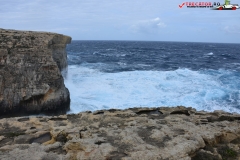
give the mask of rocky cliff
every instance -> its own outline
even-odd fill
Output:
[[[132,160],[230,160],[240,160],[240,115],[227,113],[222,111],[216,111],[210,113],[196,110],[191,108],[180,107],[172,108],[161,107],[159,108],[132,108],[125,110],[118,110],[112,109],[93,112],[86,112],[75,114],[57,116],[31,117],[20,117],[0,119],[0,159],[9,160],[24,160],[28,159],[35,160],[43,159],[56,160]]]
[[[20,31],[0,29],[0,114],[3,115],[9,113],[36,113],[52,111],[61,109],[65,110],[69,109],[70,98],[68,89],[65,87],[63,78],[61,72],[67,65],[67,57],[65,49],[66,45],[71,42],[71,37],[53,33],[43,32]]]

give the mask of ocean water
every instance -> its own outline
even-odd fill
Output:
[[[68,60],[68,73],[65,79],[65,86],[70,90],[71,105],[71,109],[69,113],[77,113],[83,111],[91,111],[114,108],[119,109],[123,109],[131,107],[153,107],[168,106],[172,107],[181,105],[207,111],[221,110],[240,113],[240,44],[199,43],[177,42],[154,42],[132,41],[73,41],[67,46]]]

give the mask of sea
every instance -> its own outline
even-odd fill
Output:
[[[71,104],[69,113],[78,113],[84,111],[93,111],[105,109],[123,109],[137,107],[170,107],[181,106],[192,107],[199,111],[200,110],[208,111],[221,110],[233,113],[234,112],[240,113],[240,44],[208,43],[184,42],[135,41],[79,41],[75,40],[67,46],[68,67],[64,82],[70,93]]]

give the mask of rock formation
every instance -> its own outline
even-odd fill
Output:
[[[71,42],[71,37],[53,33],[43,32],[20,31],[0,29],[0,114],[3,115],[9,113],[36,113],[52,111],[61,109],[65,110],[69,109],[70,98],[68,89],[65,87],[63,78],[61,72],[67,65],[67,57],[65,49],[66,45]]]
[[[179,107],[173,108],[162,107],[158,108],[132,108],[125,110],[118,110],[112,109],[93,112],[86,112],[75,114],[57,116],[31,117],[20,117],[0,119],[0,159],[9,160],[15,159],[18,160],[24,160],[28,159],[35,160],[41,159],[62,160],[116,160],[120,159],[125,160],[217,160],[236,160],[240,159],[240,115],[227,113],[222,111],[216,111],[210,113],[196,110],[191,108]]]

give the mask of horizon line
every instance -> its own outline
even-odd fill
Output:
[[[156,40],[82,40],[72,39],[72,41],[124,41],[139,42],[170,42],[185,43],[213,43],[228,44],[240,44],[240,43],[228,42],[204,42],[198,41],[200,42],[194,41],[195,42],[187,41],[170,41]]]

